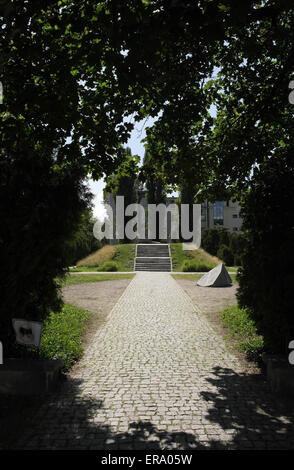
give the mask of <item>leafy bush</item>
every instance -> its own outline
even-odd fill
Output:
[[[93,226],[95,222],[91,212],[88,210],[86,210],[83,215],[80,222],[77,226],[76,232],[69,243],[70,255],[69,265],[71,266],[76,265],[77,262],[91,253],[95,252],[102,247],[104,243],[95,238],[93,234]]]
[[[238,348],[246,353],[247,360],[255,362],[260,362],[262,353],[264,349],[264,342],[262,337],[253,337],[253,338],[243,341],[241,341]]]
[[[182,271],[185,272],[207,272],[211,270],[214,266],[208,265],[204,263],[197,263],[196,261],[192,260],[191,261],[187,260],[183,263],[182,267]]]
[[[239,255],[235,255],[234,258],[234,266],[241,266],[242,264],[242,257]]]
[[[221,245],[219,249],[218,248],[217,256],[228,266],[232,266],[234,263],[234,256],[232,251],[231,248],[225,245]]]
[[[241,256],[244,251],[246,244],[246,234],[242,233],[238,233],[232,232],[234,233],[230,233],[230,239],[229,244],[227,244],[231,249],[235,257],[236,256]]]
[[[244,250],[246,241],[243,233],[239,234],[235,233],[230,233],[227,229],[221,228],[213,228],[206,229],[202,232],[201,241],[202,247],[212,255],[216,255],[220,258],[219,253],[223,244],[230,249],[232,253],[233,258],[231,258],[231,262],[226,264],[230,265],[234,265],[234,256],[241,256]]]
[[[204,250],[205,250],[212,255],[216,257],[219,245],[219,230],[217,229],[204,229],[201,235],[201,244]]]
[[[290,154],[273,157],[255,169],[251,183],[251,188],[242,201],[242,214],[247,241],[245,251],[242,257],[242,266],[238,275],[239,285],[238,296],[239,304],[243,307],[248,307],[260,333],[264,338],[266,352],[286,354],[290,340],[294,339],[294,327],[293,304],[291,293],[291,288],[294,284],[294,252],[293,248],[294,242],[293,230],[294,224],[294,194],[293,189],[294,167],[294,156]],[[282,147],[279,151],[283,151]]]
[[[40,350],[41,356],[50,359],[60,359],[64,361],[64,370],[68,370],[76,360],[77,360],[81,357],[83,352],[82,343],[82,336],[91,313],[83,309],[69,305],[64,305],[60,313],[52,313],[47,317],[44,326]]]
[[[104,271],[111,272],[118,271],[118,266],[116,262],[112,261],[107,261],[97,268],[97,271]]]
[[[0,156],[0,191],[1,201],[5,201],[1,206],[0,245],[1,272],[0,277],[1,292],[0,303],[0,337],[6,357],[18,357],[27,354],[24,347],[16,345],[11,318],[22,318],[30,320],[41,321],[52,311],[60,310],[62,303],[59,291],[59,283],[55,280],[64,275],[65,267],[70,264],[71,250],[69,241],[74,235],[76,228],[90,201],[90,194],[83,182],[85,175],[84,170],[76,165],[60,165],[46,147],[42,151],[40,145],[36,149],[28,144],[23,153],[20,149],[6,153],[3,151]]]

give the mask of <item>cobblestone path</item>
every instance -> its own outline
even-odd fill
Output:
[[[138,273],[129,285],[109,315],[105,324],[98,330],[92,343],[60,392],[49,397],[32,419],[29,427],[15,448],[38,449],[243,449],[259,448],[280,449],[294,448],[293,414],[280,406],[267,391],[266,385],[261,376],[246,373],[204,316],[170,275],[166,273]]]

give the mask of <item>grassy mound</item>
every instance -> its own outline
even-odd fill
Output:
[[[183,271],[184,263],[187,262],[192,265],[192,261],[196,264],[209,267],[211,269],[222,262],[219,258],[211,255],[207,252],[204,249],[200,248],[196,250],[183,250],[182,243],[173,243],[170,245],[171,251],[172,261],[173,267],[173,271],[179,271],[177,272]],[[202,271],[201,269],[198,271]]]
[[[74,272],[85,271],[133,271],[134,267],[135,249],[135,244],[120,244],[115,246],[111,245],[106,245],[100,249],[77,262],[77,267],[69,269]]]
[[[84,258],[78,261],[77,264],[78,267],[96,267],[103,264],[108,261],[112,260],[114,257],[117,251],[115,246],[111,245],[105,245],[105,246]]]

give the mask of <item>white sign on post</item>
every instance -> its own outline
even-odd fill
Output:
[[[12,319],[13,326],[16,336],[16,342],[19,344],[31,346],[35,346],[39,347],[41,342],[42,324],[41,322],[30,321],[23,319]]]

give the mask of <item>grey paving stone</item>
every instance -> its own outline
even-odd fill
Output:
[[[62,390],[54,395],[43,405],[15,448],[122,449],[153,449],[200,449],[221,448],[236,449],[249,448],[294,447],[293,416],[289,410],[282,412],[274,399],[269,395],[263,379],[247,373],[234,355],[228,351],[224,342],[216,333],[198,307],[194,305],[174,279],[167,273],[141,273],[136,275],[95,336],[93,341]]]

